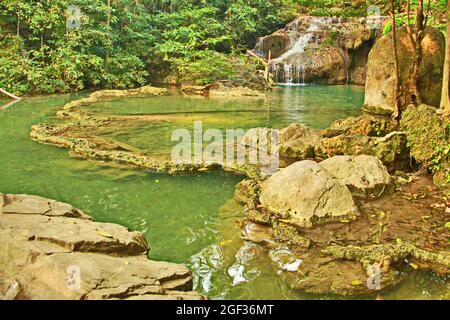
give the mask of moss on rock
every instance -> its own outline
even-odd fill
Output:
[[[345,246],[333,245],[324,249],[323,252],[339,259],[349,260],[353,260],[361,262],[365,268],[376,263],[383,264],[386,269],[392,264],[410,257],[414,258],[421,261],[438,265],[440,267],[435,269],[440,270],[445,269],[448,274],[450,271],[450,253],[444,251],[438,252],[429,252],[419,248],[408,242],[399,241],[394,243],[379,244],[361,247],[355,246]]]
[[[408,145],[410,149],[411,155],[417,162],[428,169],[432,172],[435,184],[441,187],[450,188],[450,167],[449,163],[450,157],[450,120],[436,113],[436,108],[424,104],[416,107],[412,105],[408,107],[402,115],[402,118],[400,123],[401,129],[407,133]]]

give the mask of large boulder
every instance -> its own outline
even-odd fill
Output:
[[[281,157],[299,159],[305,159],[323,156],[324,152],[320,142],[320,137],[309,128],[300,124],[291,124],[291,125],[279,131],[279,141],[280,139],[279,153]]]
[[[361,155],[357,156],[336,156],[323,161],[319,164],[333,176],[337,178],[341,183],[347,186],[354,196],[361,198],[376,198],[383,194],[394,192],[394,187],[392,179],[383,163],[376,157],[365,155]]]
[[[433,179],[436,185],[443,187],[450,188],[450,120],[436,113],[436,109],[430,106],[422,105],[416,107],[412,105],[408,107],[402,115],[400,126],[402,130],[406,131],[408,142],[410,149],[411,155],[418,163],[427,168],[433,173]]]
[[[124,227],[114,224],[94,222],[91,217],[67,204],[35,196],[21,195],[0,195],[0,299],[151,299],[204,299],[201,295],[192,291],[192,275],[190,270],[184,266],[172,263],[152,261],[147,259],[148,245],[143,233],[138,232],[130,232]]]
[[[395,83],[394,60],[392,40],[392,33],[389,33],[378,40],[370,52],[367,67],[366,89],[364,110],[372,113],[389,115],[394,112],[394,93]],[[421,64],[418,84],[424,103],[438,107],[440,103],[443,69],[445,53],[445,39],[442,33],[432,27],[428,27],[425,31],[425,35],[422,41],[422,51],[423,59]],[[399,29],[397,33],[397,40],[399,63],[400,78],[402,89],[400,100],[401,108],[406,107],[409,103],[406,93],[411,91],[411,68],[413,64],[413,48],[410,42],[407,32],[403,29]]]
[[[357,215],[358,211],[349,189],[335,178],[318,164],[310,159],[292,164],[276,173],[263,183],[261,189],[260,201],[263,208],[289,221],[290,224],[301,227],[310,227],[318,223],[353,217]]]

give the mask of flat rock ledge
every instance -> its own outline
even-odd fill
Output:
[[[143,233],[129,231],[124,227],[116,224],[95,222],[93,218],[68,204],[36,196],[22,195],[0,194],[0,299],[70,299],[74,300],[97,299],[142,299],[199,300],[207,298],[192,290],[192,273],[186,266],[172,263],[148,260],[147,255],[149,248]]]

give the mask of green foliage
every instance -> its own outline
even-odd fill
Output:
[[[200,85],[204,85],[209,84],[217,80],[230,78],[237,73],[236,72],[232,63],[226,55],[210,50],[204,50],[200,51],[196,51],[191,54],[183,56],[182,58],[177,58],[172,60],[174,67],[182,81]]]
[[[323,0],[315,1],[303,0],[299,0],[298,3],[302,7],[307,9],[309,14],[317,16],[330,16],[353,17],[362,17],[367,15],[367,10],[370,5],[374,4],[375,5],[379,5],[383,10],[386,4],[381,1],[374,1],[369,3],[368,1],[357,1],[335,0]]]
[[[1,0],[0,8],[0,86],[16,94],[65,92],[95,87],[127,88],[158,80],[171,72],[177,74],[182,81],[205,84],[220,79],[234,78],[237,68],[258,68],[247,62],[242,64],[242,58],[235,59],[245,50],[254,46],[256,38],[273,32],[293,19],[299,13],[334,16],[365,16],[369,4],[380,5],[385,15],[386,1],[370,1],[320,0],[316,1],[296,0],[111,0],[110,25],[107,25],[107,0]],[[67,7],[77,5],[81,10],[81,28],[77,30],[66,30]],[[446,0],[432,0],[432,23],[443,23],[438,18],[445,10]]]

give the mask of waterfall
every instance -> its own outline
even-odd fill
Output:
[[[277,58],[270,61],[271,65],[271,69],[275,76],[277,82],[280,82],[288,84],[305,84],[305,72],[304,57],[301,56],[305,51],[306,47],[311,43],[315,32],[319,30],[318,20],[312,20],[311,23],[306,31],[298,37],[297,36],[299,26],[297,21],[290,26],[288,35],[291,40],[291,45],[289,49]],[[279,76],[279,65],[281,65],[284,72],[283,73],[281,79]]]
[[[264,52],[264,38],[262,37],[258,39],[254,49],[254,52],[259,56],[267,59],[267,58]]]

